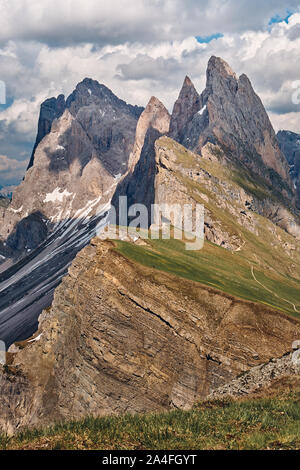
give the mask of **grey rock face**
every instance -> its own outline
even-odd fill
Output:
[[[94,150],[106,170],[112,174],[124,173],[127,169],[128,158],[134,143],[137,121],[144,108],[135,106],[129,105],[114,95],[108,88],[94,80],[86,79],[76,86],[76,90],[67,98],[67,107],[72,115],[82,128],[91,142]]]
[[[48,100],[42,105],[37,140],[31,164],[22,183],[14,192],[12,202],[6,210],[0,207],[0,336],[8,345],[14,340],[30,336],[36,329],[37,319],[42,309],[51,304],[54,290],[66,273],[68,267],[77,252],[88,243],[97,232],[103,218],[107,212],[110,201],[118,183],[127,171],[128,160],[133,150],[137,120],[143,109],[129,105],[115,96],[109,89],[93,80],[85,79],[76,89],[65,102],[63,96]]]
[[[218,57],[211,57],[208,64],[206,89],[199,96],[191,82],[186,79],[172,114],[170,136],[191,150],[201,153],[201,148],[208,142],[222,146],[232,158],[236,159],[256,174],[260,175],[275,185],[282,185],[291,198],[293,190],[289,176],[288,167],[279,147],[275,133],[260,98],[255,93],[247,76],[243,74],[239,77],[232,71],[228,64]]]
[[[29,164],[27,169],[31,168],[34,162],[34,157],[35,151],[38,145],[47,134],[51,131],[51,127],[54,120],[59,118],[65,110],[66,106],[65,99],[64,95],[60,95],[56,98],[54,97],[46,100],[41,106],[39,119],[38,126],[38,130],[36,140],[31,157]]]
[[[0,207],[7,208],[10,203],[10,199],[0,195]]]
[[[116,191],[112,200],[112,205],[118,210],[120,196],[126,195],[128,207],[134,204],[142,203],[147,207],[149,215],[151,210],[151,206],[154,202],[155,196],[155,192],[154,185],[156,169],[155,156],[155,142],[160,137],[168,133],[170,124],[170,116],[164,105],[156,98],[152,97],[143,113],[138,121],[134,148],[129,160],[129,171],[126,177],[120,183]],[[119,224],[123,225],[122,220]]]
[[[278,132],[277,137],[281,149],[287,160],[290,167],[290,174],[294,184],[298,196],[299,204],[300,206],[300,134],[288,131],[283,130]]]
[[[188,77],[175,105],[171,121],[168,111],[156,98],[152,97],[146,109],[129,105],[115,96],[108,88],[91,79],[84,79],[66,101],[62,95],[56,99],[47,100],[42,106],[33,164],[27,171],[24,181],[14,193],[12,202],[6,210],[0,208],[0,292],[5,300],[0,299],[0,339],[3,334],[8,342],[34,331],[39,311],[51,303],[54,288],[58,285],[73,257],[95,234],[97,225],[113,197],[113,203],[117,208],[119,195],[128,195],[128,204],[143,203],[149,208],[155,200],[155,181],[157,169],[155,143],[160,136],[170,133],[187,147],[198,150],[204,157],[206,141],[216,141],[219,147],[233,148],[229,156],[258,172],[267,170],[263,158],[276,155],[276,145],[263,145],[263,131],[267,129],[272,143],[273,136],[268,119],[259,99],[254,93],[248,80],[244,75],[238,79],[226,63],[220,59],[211,58],[208,69],[206,89],[200,97]],[[259,209],[251,198],[252,209],[265,215],[286,229],[285,219],[296,235],[300,232],[291,215],[274,206],[266,207],[265,201]],[[211,219],[207,219],[207,230],[215,243],[227,243],[227,235],[212,227]],[[258,142],[263,152],[255,159],[250,151]],[[12,267],[9,257],[18,256],[19,262]],[[170,185],[165,194],[174,193],[174,188]],[[238,241],[223,246],[240,246]],[[251,119],[258,119],[251,124]],[[272,169],[274,175],[280,176]]]
[[[184,140],[184,135],[186,128],[187,124],[191,121],[197,112],[201,109],[202,105],[202,97],[199,95],[189,77],[186,76],[181,90],[178,98],[174,105],[174,106],[171,118],[169,136],[181,142]]]
[[[297,362],[293,361],[293,353],[287,353],[283,357],[274,359],[264,364],[255,367],[251,369],[246,373],[235,379],[231,382],[217,389],[207,397],[210,399],[219,399],[225,396],[237,397],[251,394],[268,387],[272,385],[276,380],[288,377],[292,377],[299,378],[300,374],[300,366]]]
[[[85,79],[65,101],[63,95],[47,100],[42,104],[37,137],[33,155],[23,182],[14,193],[11,205],[4,215],[0,230],[0,239],[19,256],[23,250],[36,248],[41,240],[36,234],[44,230],[45,222],[49,233],[56,224],[78,216],[78,211],[89,210],[88,206],[94,204],[96,200],[102,204],[108,203],[116,185],[116,178],[126,173],[129,157],[133,149],[137,121],[143,109],[129,105],[115,96],[108,88],[91,79]],[[31,214],[36,214],[33,222]],[[26,218],[26,225],[22,222]]]

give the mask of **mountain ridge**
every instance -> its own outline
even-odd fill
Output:
[[[240,300],[209,287],[140,265],[120,252],[118,242],[102,241],[98,238],[78,254],[62,284],[56,291],[52,307],[41,314],[39,332],[30,340],[11,349],[9,364],[0,376],[1,405],[0,424],[9,434],[25,427],[45,425],[91,415],[97,416],[127,412],[157,411],[175,408],[188,409],[199,399],[254,365],[286,352],[299,333],[300,322],[266,306]]]
[[[279,148],[273,128],[261,101],[254,91],[248,78],[244,73],[238,78],[227,63],[220,58],[212,56],[209,61],[207,69],[207,80],[205,89],[200,96],[190,80],[184,82],[182,89],[174,106],[173,115],[171,119],[171,136],[191,150],[201,153],[201,148],[209,141],[214,144],[218,144],[230,151],[235,152],[236,156],[243,161],[248,168],[271,181],[271,176],[264,174],[267,168],[274,170],[289,185],[291,195],[293,190],[289,176],[287,164]],[[189,100],[187,93],[189,89],[194,110],[185,116],[177,111]],[[179,125],[181,131],[176,134],[175,127],[178,113],[178,119],[185,121]],[[250,151],[251,155],[249,160],[246,154]],[[248,150],[245,151],[245,143]]]
[[[0,266],[0,335],[9,347],[9,363],[0,373],[0,389],[6,401],[1,405],[1,425],[10,432],[27,425],[49,424],[54,421],[93,415],[189,407],[252,366],[284,354],[299,334],[300,301],[298,288],[300,280],[299,214],[295,202],[296,194],[286,161],[264,108],[245,75],[238,77],[224,60],[212,56],[208,66],[206,87],[201,96],[187,76],[171,116],[159,98],[152,97],[145,109],[126,104],[106,87],[91,79],[84,79],[66,100],[61,96],[42,105],[33,163],[7,209],[1,209],[0,253],[7,257]],[[183,241],[145,238],[138,231],[132,235],[126,229],[134,214],[123,223],[115,240],[105,241],[111,235],[102,232],[111,220],[112,206],[118,207],[119,196],[126,196],[128,205],[143,204],[150,211],[152,205],[205,206],[204,228],[205,242],[202,250],[186,252]],[[152,220],[148,220],[144,232],[152,229]],[[171,213],[168,221],[175,226]]]

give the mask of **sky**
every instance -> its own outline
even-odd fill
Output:
[[[6,105],[0,105],[0,188],[19,183],[23,177],[35,139],[40,105],[46,98],[63,93],[67,96],[83,78],[88,77],[98,80],[127,102],[145,106],[152,95],[157,96],[171,112],[185,76],[189,75],[200,93],[204,88],[207,63],[211,55],[219,56],[226,60],[237,74],[246,73],[266,107],[275,130],[284,129],[300,132],[300,105],[292,100],[300,86],[300,0],[149,0],[0,0],[0,81],[6,84]]]

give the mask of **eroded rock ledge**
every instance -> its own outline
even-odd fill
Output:
[[[85,416],[162,410],[176,407],[185,409],[251,367],[265,362],[274,357],[279,357],[289,350],[293,341],[299,338],[300,322],[264,306],[236,299],[211,288],[136,264],[116,252],[113,242],[95,240],[78,254],[62,284],[57,288],[52,307],[42,314],[36,340],[27,343],[23,349],[10,356],[10,364],[0,372],[0,426],[9,433],[26,426],[42,426],[58,421],[77,419]]]

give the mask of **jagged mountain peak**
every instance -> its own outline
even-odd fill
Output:
[[[94,95],[94,97],[103,98],[103,97],[119,99],[112,91],[112,90],[102,83],[100,83],[96,80],[87,77],[77,84],[75,90],[71,94],[68,99],[71,99],[71,97],[75,92],[79,93],[84,94],[91,97],[92,99]]]
[[[168,111],[164,105],[159,99],[154,96],[152,96],[147,105],[145,109],[141,115],[137,124],[136,133],[135,143],[133,151],[130,156],[129,162],[128,166],[130,171],[133,171],[136,164],[140,157],[142,149],[144,145],[146,135],[149,129],[151,128],[157,131],[161,135],[167,134],[169,132],[170,124],[170,115]]]
[[[283,137],[288,139],[291,140],[298,140],[298,142],[300,138],[300,134],[299,134],[295,132],[281,129],[281,130],[278,131],[277,136],[279,138]],[[300,145],[299,146],[300,148]]]
[[[232,69],[228,63],[226,61],[219,57],[213,56],[211,56],[209,60],[207,70],[207,74],[220,74],[224,76],[230,76],[236,79],[238,78],[236,74]]]
[[[44,137],[50,132],[53,121],[61,116],[64,112],[66,108],[66,103],[64,94],[60,94],[57,98],[53,97],[47,99],[41,104],[39,120],[38,125],[38,130],[36,140],[29,163],[27,170],[33,166],[35,152],[37,147]]]
[[[186,87],[194,87],[194,85],[192,81],[188,75],[186,75],[183,83],[183,88]]]
[[[151,118],[152,121],[158,117],[163,115],[168,118],[169,121],[170,119],[170,115],[164,104],[156,97],[152,96],[149,101],[146,107],[141,116],[141,117],[147,115]],[[164,132],[168,132],[168,129],[167,131]]]
[[[152,96],[147,105],[145,109],[141,115],[137,127],[137,138],[141,127],[146,130],[151,126],[162,134],[166,134],[169,132],[170,122],[170,115],[168,111],[164,105],[159,99],[154,96]]]
[[[81,108],[93,104],[101,107],[102,111],[106,109],[121,110],[138,118],[143,110],[143,107],[129,105],[123,100],[119,98],[105,85],[100,83],[96,80],[90,78],[86,78],[77,85],[75,89],[66,100],[66,105],[72,114],[76,115]]]
[[[234,159],[264,178],[271,184],[282,186],[282,179],[285,183],[286,194],[292,199],[294,190],[290,181],[288,169],[285,159],[279,148],[275,133],[261,100],[255,92],[248,77],[243,73],[239,78],[229,65],[229,64],[219,57],[212,56],[208,62],[206,87],[200,96],[194,86],[186,79],[175,104],[171,118],[170,136],[189,149],[201,154],[201,149],[209,142],[220,145]]]
[[[202,106],[202,101],[201,97],[194,86],[192,82],[188,76],[186,76],[183,83],[179,96],[174,105],[173,111],[171,116],[170,129],[170,137],[180,141],[183,137],[184,130],[186,125],[201,108]]]
[[[63,95],[47,99],[41,106],[37,137],[29,167],[21,184],[14,193],[11,205],[11,210],[6,212],[0,231],[0,240],[6,240],[6,244],[16,256],[23,256],[27,249],[33,249],[38,243],[35,238],[37,218],[43,230],[46,223],[49,234],[56,225],[71,218],[92,201],[99,200],[105,204],[114,190],[117,179],[127,171],[129,157],[133,150],[135,140],[137,121],[144,108],[133,106],[120,99],[109,89],[95,80],[87,78],[80,82],[66,101]],[[26,228],[24,224],[17,230],[21,221],[31,216],[31,214],[40,214],[32,224],[30,219]],[[5,249],[4,255],[10,256],[10,252]]]
[[[65,95],[63,94],[61,94],[56,97],[52,97],[47,99],[43,102],[41,106],[45,108],[53,108],[54,106],[58,108],[58,107],[62,107],[65,103]]]

